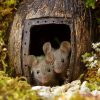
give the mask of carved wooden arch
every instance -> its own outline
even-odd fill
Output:
[[[22,67],[23,75],[26,76],[29,81],[30,81],[31,77],[30,76],[30,71],[28,66],[26,62],[28,62],[24,60],[26,60],[25,57],[27,57],[29,54],[29,49],[30,35],[30,29],[32,26],[39,25],[54,24],[65,24],[69,26],[71,31],[71,35],[73,32],[73,26],[72,19],[69,19],[65,20],[65,18],[44,18],[38,19],[39,18],[35,19],[31,19],[27,20],[29,19],[25,20],[25,24],[23,29],[23,33],[22,46]]]

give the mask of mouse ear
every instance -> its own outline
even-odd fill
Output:
[[[38,63],[38,59],[34,56],[32,58],[32,67],[35,67]]]
[[[43,50],[44,54],[50,53],[52,51],[52,47],[50,42],[47,42],[43,44]]]
[[[60,46],[60,50],[64,53],[69,53],[71,49],[71,47],[70,42],[66,41],[62,41],[64,42],[61,42]]]
[[[48,53],[45,57],[45,60],[47,64],[53,64],[54,62],[54,56],[52,52]]]
[[[25,56],[25,62],[30,68],[32,66],[32,62],[33,62],[34,55],[27,55],[29,56]]]

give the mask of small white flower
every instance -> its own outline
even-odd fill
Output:
[[[95,90],[91,92],[94,96],[100,95],[100,91],[96,90]]]
[[[90,63],[90,66],[91,68],[96,67],[97,63],[97,60],[95,60],[95,61]]]
[[[3,48],[3,51],[7,51],[7,48]]]
[[[90,92],[90,90],[87,86],[87,81],[84,81],[81,86],[80,91],[82,93],[86,93]]]
[[[95,48],[97,48],[97,45],[93,43],[92,42],[92,47]]]
[[[80,85],[76,85],[74,86],[69,88],[67,92],[74,92],[79,90],[80,89]]]
[[[87,60],[87,61],[92,62],[94,59],[93,55],[92,57],[88,57]]]
[[[99,52],[100,52],[100,48],[96,48],[96,51]]]
[[[92,47],[96,52],[100,52],[100,42],[96,43],[92,43]]]

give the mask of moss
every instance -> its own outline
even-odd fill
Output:
[[[17,9],[17,7],[19,4],[20,3],[19,0],[1,0],[0,3],[0,70],[3,70],[8,73],[7,70],[7,68],[10,69],[11,69],[11,72],[13,68],[9,67],[9,68],[8,67],[8,53],[7,55],[8,52],[8,48],[7,50],[8,46],[7,48],[8,44],[9,30],[11,24],[13,20],[14,15]]]
[[[32,99],[36,100],[40,100],[42,99],[38,96],[36,91],[32,90],[30,85],[28,84],[26,79],[23,77],[22,78],[20,77],[13,78],[9,77],[8,76],[4,71],[0,71],[0,100],[34,100]]]

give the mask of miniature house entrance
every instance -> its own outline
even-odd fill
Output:
[[[31,27],[30,32],[30,38],[29,51],[29,55],[32,55],[39,56],[43,54],[42,47],[44,43],[50,41],[53,47],[54,48],[58,48],[60,43],[60,42],[65,41],[65,40],[70,41],[70,29],[68,25],[62,24],[47,24],[43,25],[38,25]]]
[[[42,53],[43,55],[42,48],[43,43],[50,40],[51,43],[54,48],[57,48],[59,43],[64,40],[70,41],[71,45],[71,52],[69,70],[70,74],[69,78],[70,82],[78,78],[80,74],[84,71],[84,67],[81,61],[81,55],[91,50],[91,45],[92,37],[94,32],[93,28],[92,23],[91,19],[92,19],[91,9],[87,9],[85,5],[84,6],[85,2],[84,0],[77,0],[77,3],[76,0],[23,0],[23,1],[19,7],[14,17],[14,18],[10,32],[9,40],[9,44],[8,48],[9,52],[9,64],[10,66],[14,66],[16,73],[17,76],[26,76],[29,81],[30,81],[30,72],[27,64],[25,60],[25,58],[29,55],[33,55],[40,56]]]
[[[59,49],[59,44],[63,41],[68,41],[70,42],[71,37],[71,33],[70,26],[71,28],[70,20],[64,21],[64,19],[62,18],[44,18],[40,19],[36,19],[30,20],[26,20],[23,33],[22,48],[22,65],[23,75],[27,77],[29,81],[30,79],[30,73],[27,63],[26,65],[25,56],[30,55],[40,56],[43,55],[42,47],[44,43],[49,41],[50,42],[51,42],[53,48],[57,49],[58,47]]]

